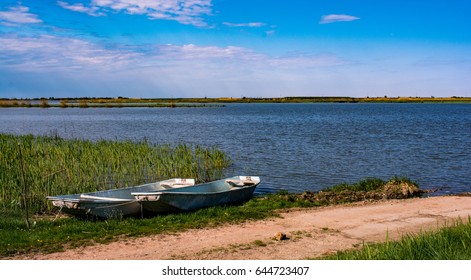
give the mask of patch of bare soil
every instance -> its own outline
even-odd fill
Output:
[[[191,230],[177,234],[164,234],[123,240],[104,245],[103,244],[85,247],[57,253],[21,256],[16,257],[20,259],[63,260],[138,260],[143,259],[154,260],[158,259],[219,260],[266,260],[275,259],[282,260],[314,258],[342,250],[358,247],[364,242],[381,242],[386,240],[386,235],[392,240],[400,238],[403,234],[411,234],[429,230],[433,230],[459,219],[467,220],[471,213],[471,196],[443,196],[441,197],[417,198],[402,200],[388,200],[377,202],[363,202],[345,205],[293,210],[281,213],[281,217],[268,220],[221,226],[216,228],[200,229]]]

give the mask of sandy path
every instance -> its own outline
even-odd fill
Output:
[[[165,234],[119,241],[110,244],[91,246],[47,255],[19,256],[23,259],[48,259],[57,260],[74,259],[97,260],[120,259],[127,260],[150,259],[240,259],[244,260],[253,259],[263,260],[274,259],[301,259],[316,257],[357,246],[363,242],[384,241],[388,232],[390,239],[395,239],[406,233],[414,233],[424,230],[434,229],[457,218],[467,219],[471,214],[471,197],[446,196],[417,199],[385,201],[367,204],[359,204],[290,211],[282,214],[280,218],[207,229],[194,230],[172,235]],[[277,241],[273,238],[278,231],[287,234],[288,240]]]

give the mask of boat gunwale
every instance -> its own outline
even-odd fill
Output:
[[[211,192],[200,192],[196,191],[192,192],[188,192],[168,191],[169,190],[164,191],[139,193],[139,192],[135,193],[131,193],[131,195],[136,196],[151,196],[176,194],[179,195],[212,195],[225,193],[230,192],[246,189],[254,188],[258,185],[256,183],[255,185],[236,187],[232,187],[229,189],[221,191]]]
[[[191,195],[213,195],[226,193],[246,189],[255,188],[259,185],[261,181],[259,176],[236,176],[214,181],[180,188],[161,190],[153,192],[130,192],[134,197],[139,196],[154,196],[168,194]],[[202,186],[213,185],[219,185],[223,184],[229,188],[221,191],[207,192],[201,192],[197,190],[189,192],[179,191],[187,188],[197,188]],[[250,182],[250,185],[235,185],[230,183],[233,182]],[[250,177],[250,180],[241,180],[242,177]],[[240,179],[233,179],[238,178]]]
[[[134,201],[136,198],[121,198],[117,199],[109,196],[105,196],[101,197],[95,194],[114,193],[132,190],[154,185],[166,187],[170,187],[169,190],[173,187],[166,184],[172,181],[187,181],[191,183],[187,185],[180,183],[176,183],[176,188],[186,187],[195,185],[195,179],[191,178],[173,178],[164,180],[148,183],[143,184],[135,186],[131,186],[120,188],[81,193],[75,193],[62,195],[50,196],[45,197],[50,201],[59,201],[72,203],[89,202],[98,202],[96,203],[105,202],[125,202]],[[90,198],[86,196],[94,196],[98,198],[96,199]]]

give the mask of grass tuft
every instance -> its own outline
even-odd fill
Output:
[[[401,240],[393,242],[387,239],[384,243],[370,245],[365,243],[360,250],[352,250],[339,252],[334,255],[327,257],[327,259],[347,260],[467,260],[471,259],[471,218],[468,218],[467,224],[460,220],[456,221],[452,224],[439,229],[433,232],[423,232],[417,235],[407,235],[402,237]]]

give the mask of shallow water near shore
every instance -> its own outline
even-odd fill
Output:
[[[386,180],[394,176],[404,176],[416,181],[423,189],[444,188],[435,194],[471,192],[471,104],[359,104],[317,103],[313,104],[228,104],[224,107],[208,108],[70,108],[65,109],[55,108],[44,109],[36,108],[0,108],[0,133],[45,135],[56,134],[64,138],[134,140],[146,139],[155,143],[186,143],[220,147],[229,154],[235,164],[227,170],[227,175],[256,175],[261,177],[262,181],[255,194],[271,193],[282,189],[294,192],[315,191],[343,182],[354,182],[367,177],[378,177]]]

